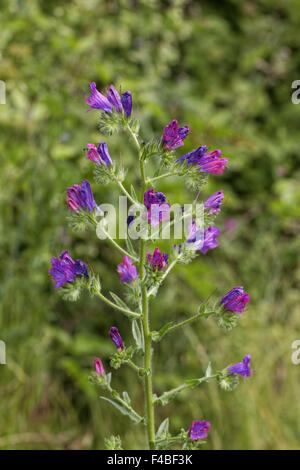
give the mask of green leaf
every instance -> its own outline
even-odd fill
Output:
[[[138,349],[144,351],[144,346],[143,337],[140,329],[136,320],[133,320],[132,323],[132,333]]]
[[[142,420],[143,419],[136,414],[135,414],[132,409],[129,409],[124,406],[120,404],[115,401],[103,396],[100,396],[102,399],[107,401],[113,405],[116,408],[124,415],[125,415],[129,416],[132,421],[136,424],[140,423]]]
[[[119,306],[127,310],[131,310],[130,309],[125,303],[122,299],[121,299],[114,293],[110,291],[110,294],[112,298],[118,306]]]
[[[123,400],[129,405],[131,404],[131,400],[127,392],[125,390],[122,395],[123,396]]]
[[[166,438],[168,436],[169,424],[169,418],[166,418],[160,425],[155,436],[155,439],[161,438],[162,439]]]
[[[131,185],[130,192],[133,199],[138,202],[138,198],[135,190],[133,185]]]
[[[126,244],[127,250],[129,253],[130,254],[134,257],[136,257],[136,251],[135,251],[131,241],[129,237],[127,237],[126,240]]]
[[[211,376],[212,369],[211,367],[211,363],[210,361],[206,370],[205,375],[206,377]]]

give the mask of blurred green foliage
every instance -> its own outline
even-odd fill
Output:
[[[291,343],[300,335],[299,252],[299,108],[291,102],[291,82],[299,78],[300,42],[300,4],[295,0],[229,0],[225,2],[182,0],[95,0],[43,1],[1,0],[1,77],[7,88],[6,105],[0,105],[1,190],[0,263],[1,278],[0,337],[7,344],[7,365],[0,366],[0,448],[104,448],[104,437],[114,434],[122,435],[124,448],[144,448],[144,435],[113,408],[105,405],[87,379],[95,356],[101,357],[108,371],[108,357],[115,349],[108,337],[109,326],[116,325],[127,342],[131,341],[127,320],[97,301],[84,295],[77,303],[64,302],[54,290],[48,277],[49,259],[63,249],[91,264],[100,273],[104,289],[122,293],[116,268],[121,259],[118,253],[91,233],[73,234],[66,225],[65,188],[88,177],[92,182],[92,165],[84,157],[86,143],[101,140],[97,128],[97,112],[87,113],[83,97],[89,95],[88,82],[95,81],[100,89],[111,83],[133,92],[135,111],[142,122],[144,137],[160,136],[164,126],[173,118],[191,126],[192,133],[185,143],[185,151],[202,144],[221,149],[230,160],[230,169],[225,175],[212,177],[202,196],[224,188],[227,201],[217,222],[221,229],[220,247],[204,256],[199,256],[190,266],[182,266],[169,277],[152,305],[152,327],[157,330],[167,321],[186,318],[211,293],[219,297],[236,285],[242,285],[251,295],[250,307],[235,330],[223,333],[212,321],[200,321],[176,335],[171,334],[155,347],[156,392],[160,393],[191,377],[201,377],[210,361],[214,370],[239,361],[250,351],[257,373],[231,393],[224,392],[211,383],[181,395],[171,404],[159,410],[157,424],[170,414],[171,431],[175,433],[195,419],[205,419],[212,422],[206,449],[299,449],[300,435],[299,368],[291,362]],[[120,154],[128,169],[128,182],[135,182],[136,155],[125,135],[107,139],[111,154],[116,159]],[[141,410],[142,388],[133,371],[124,367],[113,373],[114,387],[128,391]],[[170,202],[190,202],[195,196],[176,178],[171,178],[157,188],[166,193]],[[118,197],[115,187],[102,188],[92,184],[98,202],[110,202]]]

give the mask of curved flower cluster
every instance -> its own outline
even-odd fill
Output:
[[[71,187],[67,189],[67,194],[68,198],[67,200],[69,207],[72,211],[79,212],[79,209],[85,210],[87,209],[91,213],[96,206],[90,184],[88,180],[86,180],[81,183],[81,185],[75,184]]]
[[[245,381],[245,377],[250,377],[251,375],[250,362],[251,354],[247,354],[243,359],[242,361],[234,365],[227,368],[229,374],[238,374],[244,377],[244,381]]]
[[[193,421],[192,425],[190,429],[190,439],[193,440],[197,440],[202,439],[207,437],[207,434],[210,428],[210,424],[208,421],[202,420],[204,421]]]
[[[204,204],[204,208],[205,210],[209,209],[209,215],[217,215],[220,210],[221,210],[221,206],[225,204],[222,202],[224,198],[224,192],[223,190],[219,190],[207,199]]]
[[[183,141],[187,136],[189,132],[189,127],[187,126],[183,126],[185,127],[178,128],[178,123],[175,119],[172,121],[165,127],[163,135],[163,143],[164,147],[166,150],[171,149],[175,149],[179,147],[184,145]]]
[[[215,150],[211,152],[207,152],[208,149],[206,145],[199,147],[196,149],[181,156],[177,161],[178,162],[186,161],[188,166],[193,165],[200,169],[198,170],[201,172],[213,174],[222,174],[227,167],[226,166],[228,159],[224,158],[221,158],[221,150],[219,149]]]
[[[95,82],[90,82],[91,94],[86,100],[86,102],[90,107],[89,111],[92,109],[98,109],[102,110],[107,113],[112,113],[114,108],[116,112],[122,112],[123,109],[127,117],[131,116],[132,108],[132,97],[129,91],[124,92],[121,97],[113,85],[110,85],[109,90],[107,90],[107,97],[101,93],[97,90]]]
[[[170,216],[170,204],[166,203],[166,196],[161,192],[154,192],[153,188],[145,192],[144,197],[144,204],[147,209],[147,214],[148,220],[154,227],[158,225],[163,221],[169,220]]]
[[[60,288],[68,282],[73,282],[77,276],[83,275],[87,278],[89,277],[88,274],[87,265],[79,260],[74,261],[69,255],[68,251],[64,251],[59,258],[51,257],[52,268],[48,271],[52,276],[55,283],[55,289]]]
[[[134,281],[138,276],[136,268],[133,264],[133,262],[128,256],[124,256],[123,261],[122,263],[118,265],[118,273],[120,274],[121,278],[121,283],[128,283]]]
[[[235,312],[241,315],[246,306],[250,301],[250,295],[244,291],[242,286],[239,286],[234,288],[225,295],[221,300],[220,305],[224,307],[225,310],[229,310],[233,312]]]
[[[217,247],[218,245],[217,237],[219,236],[220,232],[219,228],[211,226],[204,230],[202,229],[198,229],[194,220],[193,220],[189,227],[189,232],[188,236],[187,243],[193,243],[194,248],[200,251],[204,254],[206,254],[208,250],[211,250]]]
[[[153,271],[159,270],[160,271],[166,268],[166,267],[168,263],[168,254],[166,253],[161,253],[159,249],[160,248],[155,248],[153,255],[152,256],[150,252],[147,252],[147,257],[149,264],[151,264],[153,268]]]
[[[88,159],[96,163],[96,164],[100,166],[100,165],[104,164],[108,167],[110,167],[113,163],[109,154],[107,144],[103,142],[99,142],[97,147],[96,145],[89,143],[87,145],[87,159]]]

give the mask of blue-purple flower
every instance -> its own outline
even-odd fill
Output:
[[[97,90],[95,82],[90,82],[91,94],[86,100],[86,102],[90,107],[89,111],[92,109],[100,109],[108,113],[112,113],[114,109],[118,112],[120,112],[124,109],[126,115],[128,118],[131,114],[132,106],[132,97],[130,92],[128,91],[122,94],[122,99],[112,83],[107,91],[107,97],[101,93]]]
[[[248,302],[250,302],[250,295],[244,291],[242,286],[238,286],[229,291],[221,300],[220,305],[224,307],[225,310],[229,310],[236,313],[241,314],[245,308]]]
[[[169,220],[170,216],[170,204],[166,203],[166,196],[161,192],[154,192],[153,188],[144,193],[144,205],[146,206],[147,210],[148,221],[154,226],[158,226],[161,221]]]
[[[103,376],[104,378],[105,374],[104,368],[102,362],[99,358],[95,358],[94,363],[95,370],[97,375],[102,376]]]
[[[164,147],[166,150],[171,149],[175,149],[183,145],[183,141],[187,136],[189,132],[189,127],[187,126],[183,126],[185,127],[178,128],[178,124],[177,120],[173,120],[165,127],[163,135],[163,143]]]
[[[99,142],[97,148],[95,144],[88,143],[87,146],[87,159],[88,159],[94,162],[98,165],[105,164],[109,167],[113,164],[113,163],[109,154],[107,144],[104,142]]]
[[[221,190],[215,193],[206,200],[204,205],[204,209],[209,209],[209,215],[215,215],[219,212],[222,205],[225,205],[222,202],[224,198],[224,192],[225,191]]]
[[[199,250],[204,254],[209,250],[216,248],[218,245],[217,237],[219,236],[220,232],[219,228],[210,226],[205,230],[196,228],[196,223],[193,219],[189,227],[189,232],[187,240],[187,243],[193,243],[194,247]]]
[[[67,201],[70,209],[73,211],[79,212],[79,209],[85,210],[88,209],[90,214],[96,206],[90,184],[88,180],[84,180],[81,185],[75,184],[71,187],[67,189],[67,194],[68,198]]]
[[[133,264],[133,262],[128,256],[124,256],[123,261],[122,263],[118,265],[118,273],[120,274],[121,278],[121,283],[128,283],[133,281],[138,277],[136,268]]]
[[[245,381],[245,377],[250,377],[251,375],[250,362],[251,354],[247,354],[243,359],[242,362],[236,364],[227,368],[229,374],[238,374],[244,377],[244,381]]]
[[[204,421],[193,421],[192,425],[190,429],[190,439],[193,440],[197,440],[202,439],[207,437],[207,434],[210,428],[210,424],[208,421],[202,420]]]
[[[156,247],[152,256],[150,252],[147,252],[147,257],[148,261],[153,267],[153,271],[166,269],[165,268],[168,263],[168,254],[166,253],[161,253],[158,247]]]
[[[89,277],[86,264],[79,260],[74,261],[69,255],[68,251],[64,251],[59,258],[52,257],[51,260],[52,266],[49,272],[52,276],[55,283],[55,289],[60,288],[68,282],[73,282],[78,275],[83,275],[87,278]]]
[[[132,112],[132,96],[130,91],[127,91],[122,94],[121,101],[123,108],[127,117],[131,117],[130,116]]]
[[[110,330],[110,337],[113,342],[116,346],[118,351],[119,352],[124,349],[124,346],[123,341],[121,335],[120,335],[117,327],[111,327]]]
[[[109,100],[101,93],[97,90],[95,82],[90,82],[91,94],[86,100],[86,102],[90,107],[89,111],[92,109],[100,109],[106,112],[107,113],[112,113],[113,109]]]
[[[207,146],[204,145],[192,151],[185,154],[176,161],[187,161],[187,165],[194,165],[198,168],[200,172],[215,174],[222,174],[226,167],[228,159],[224,158],[221,158],[221,150],[219,149],[215,150],[211,152],[207,152]]]
[[[117,112],[123,111],[122,110],[122,106],[121,99],[119,94],[113,85],[111,84],[109,89],[107,92],[107,97],[109,101],[115,108]]]

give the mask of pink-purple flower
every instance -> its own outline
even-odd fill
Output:
[[[187,136],[189,132],[189,127],[187,126],[183,126],[185,127],[178,128],[178,123],[175,119],[172,121],[165,127],[163,135],[163,143],[164,147],[166,150],[171,149],[175,149],[180,146],[184,145],[183,141]]]
[[[67,194],[68,198],[67,200],[69,207],[72,211],[79,212],[79,209],[85,210],[88,209],[90,214],[96,206],[93,195],[92,191],[91,186],[88,180],[84,180],[81,185],[75,184],[71,187],[67,188]]]
[[[147,257],[148,261],[153,267],[153,271],[166,269],[165,268],[168,263],[168,254],[166,253],[161,253],[158,247],[156,247],[152,256],[150,252],[147,252]]]
[[[202,420],[204,421],[193,421],[192,425],[190,429],[190,439],[193,440],[197,440],[202,439],[207,437],[207,434],[210,428],[210,424],[208,421]]]
[[[69,255],[68,251],[64,251],[59,258],[51,257],[51,262],[52,266],[49,272],[52,276],[55,283],[55,289],[60,288],[68,282],[72,282],[75,280],[76,276],[83,275],[87,278],[89,277],[86,264],[79,260],[74,261]]]
[[[207,152],[207,146],[204,145],[192,151],[185,154],[176,161],[187,161],[187,165],[194,165],[198,168],[200,172],[215,174],[222,174],[225,170],[228,159],[224,158],[221,158],[221,150],[219,149],[215,150],[211,152]]]
[[[225,205],[222,202],[224,198],[224,192],[225,191],[221,190],[215,193],[206,200],[204,205],[204,209],[209,209],[209,215],[216,215],[220,210],[222,205]]]
[[[244,381],[245,381],[245,377],[250,377],[251,375],[250,362],[251,354],[247,354],[243,359],[242,361],[234,365],[227,368],[229,374],[238,374],[244,377]]]
[[[238,286],[229,291],[221,300],[220,305],[224,307],[225,310],[229,310],[236,313],[241,314],[245,308],[248,302],[250,302],[250,295],[244,291],[242,286]]]
[[[144,204],[147,209],[147,214],[148,220],[153,226],[157,226],[161,221],[169,220],[170,216],[170,204],[166,203],[166,196],[161,192],[154,192],[153,188],[144,193]]]
[[[98,165],[105,164],[109,167],[113,164],[113,163],[109,154],[108,147],[106,143],[104,142],[99,142],[97,147],[96,145],[89,143],[87,145],[87,159],[88,159],[94,162]]]
[[[118,265],[118,273],[120,274],[121,278],[121,283],[128,283],[134,281],[138,276],[136,268],[133,264],[133,262],[128,256],[124,256],[123,261],[122,263]]]
[[[99,358],[95,358],[94,363],[95,370],[97,375],[100,376],[105,376],[105,373],[104,368],[102,362]]]
[[[117,327],[111,327],[110,330],[110,337],[113,342],[116,346],[118,351],[119,352],[124,349],[124,346],[123,341],[121,335],[120,335]]]
[[[189,227],[189,232],[187,240],[187,243],[193,243],[194,247],[199,250],[204,254],[209,250],[215,249],[218,245],[217,237],[219,236],[220,232],[219,228],[211,226],[204,230],[202,229],[198,229],[194,220],[193,220]]]

